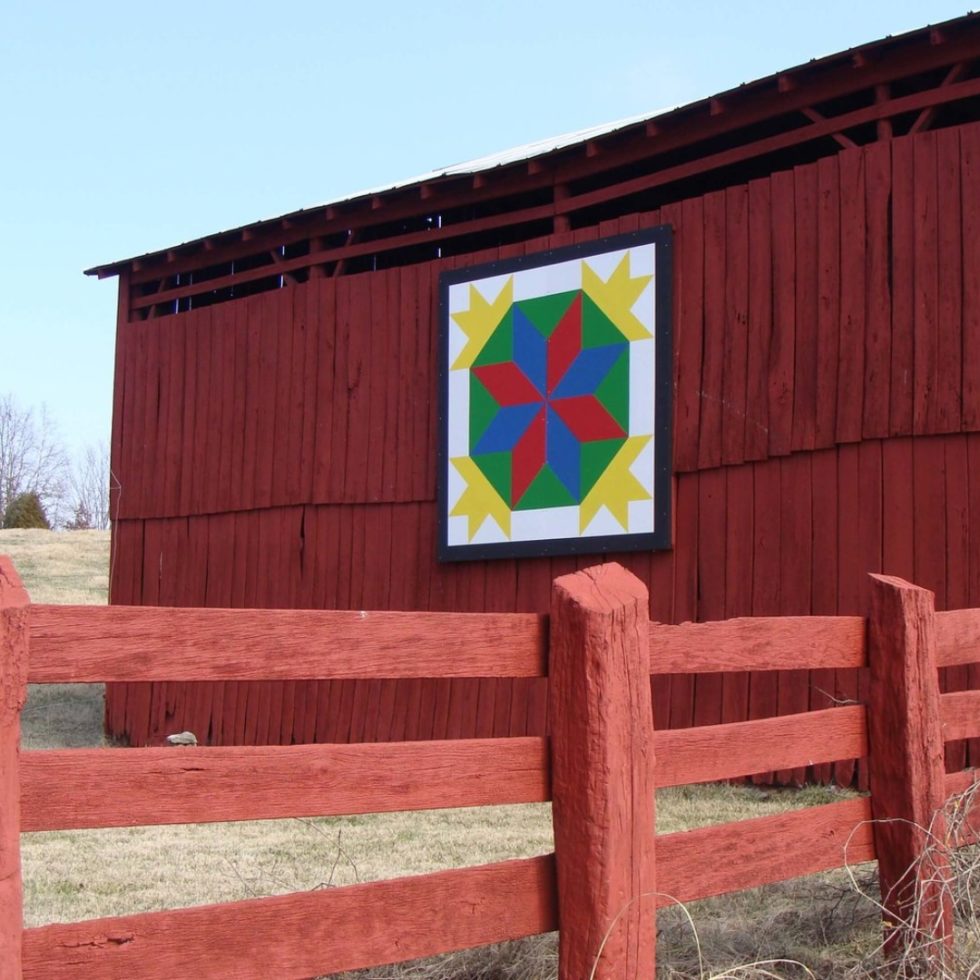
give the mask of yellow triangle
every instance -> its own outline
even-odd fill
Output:
[[[451,370],[470,368],[513,302],[513,275],[506,282],[493,302],[489,302],[471,282],[469,289],[469,309],[452,314],[452,318],[467,337],[467,342],[464,348],[451,366]]]
[[[472,540],[488,516],[492,517],[508,539],[511,532],[511,510],[479,468],[470,457],[451,458],[452,465],[468,485],[451,511],[451,516],[465,516],[468,520],[468,540]]]
[[[607,281],[603,281],[595,271],[583,260],[582,267],[582,281],[583,289],[602,311],[630,341],[643,340],[653,336],[633,312],[633,307],[653,277],[649,275],[630,277],[630,253],[627,251]]]
[[[630,471],[631,466],[652,437],[648,435],[629,437],[581,503],[580,508],[580,534],[584,532],[601,507],[605,506],[625,531],[629,530],[628,505],[631,501],[648,500],[653,496]]]

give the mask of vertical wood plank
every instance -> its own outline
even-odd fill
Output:
[[[0,783],[2,790],[0,809],[0,975],[13,978],[21,977],[21,944],[23,925],[23,901],[20,847],[20,786],[19,771],[21,712],[26,701],[29,654],[28,596],[11,561],[0,554],[0,669],[2,673],[2,697],[0,701]]]
[[[269,606],[275,608],[290,608],[292,604],[290,589],[290,569],[293,546],[292,535],[292,508],[275,508],[269,514],[274,543],[269,562],[267,595]],[[283,728],[284,716],[288,710],[286,690],[287,682],[270,682],[270,709],[266,739],[266,744],[272,745],[279,744]]]
[[[779,512],[780,490],[780,461],[775,459],[754,466],[754,514],[753,527],[754,551],[752,573],[752,614],[756,616],[777,616],[780,611],[781,538]],[[778,710],[778,675],[775,671],[754,672],[750,678],[749,719],[774,717]],[[762,773],[752,778],[754,782],[768,784],[772,782],[772,773]]]
[[[297,587],[298,571],[302,557],[301,540],[303,516],[303,508],[294,506],[281,508],[282,542],[281,546],[280,573],[283,585],[280,591],[280,602],[283,608],[294,609],[299,608],[299,597]],[[278,731],[273,726],[272,733],[274,744],[289,745],[297,742],[295,726],[296,720],[296,701],[303,682],[288,680],[279,685],[281,708]]]
[[[551,745],[553,781],[553,813],[560,922],[559,975],[564,980],[652,977],[655,969],[654,746],[649,682],[648,595],[642,583],[618,565],[610,563],[555,580],[552,596],[550,655]]]
[[[966,456],[968,480],[969,547],[968,578],[968,607],[980,607],[980,479],[975,475],[980,473],[980,433],[970,433],[966,438]],[[969,761],[972,766],[980,766],[980,738],[971,739],[969,746]],[[980,662],[969,666],[970,688],[980,690]]]
[[[769,427],[769,374],[773,326],[772,280],[773,276],[771,236],[770,179],[759,179],[749,183],[748,222],[748,347],[745,438],[745,459],[760,460],[768,457]]]
[[[332,419],[330,428],[332,445],[330,459],[323,459],[327,484],[323,499],[332,503],[347,500],[346,491],[347,483],[346,470],[349,458],[349,450],[351,403],[350,376],[352,372],[351,360],[357,357],[357,351],[352,349],[353,284],[355,277],[344,276],[335,281],[335,323],[333,333],[333,383],[328,396],[332,403]],[[324,338],[322,325],[320,362],[325,366]],[[322,428],[318,427],[318,458]],[[325,394],[322,389],[318,394],[318,405]]]
[[[971,273],[963,278],[962,319],[962,413],[962,428],[971,432],[980,429],[980,276]],[[980,124],[974,124],[961,128],[960,137],[961,165],[960,169],[962,204],[962,263],[965,270],[980,270]]]
[[[962,434],[942,438],[945,452],[945,551],[948,574],[945,604],[946,609],[970,608],[969,590],[970,538],[969,488],[967,437]],[[966,665],[946,669],[940,672],[940,686],[942,691],[961,691],[970,688],[970,669]],[[963,770],[967,763],[967,742],[946,742],[946,768],[951,772]]]
[[[261,353],[263,343],[261,295],[238,301],[245,303],[246,325],[246,353],[244,402],[245,420],[243,439],[241,490],[240,497],[242,507],[251,509],[257,506],[256,484],[256,461],[259,443],[259,431],[263,383]]]
[[[913,536],[914,518],[913,491],[913,442],[911,438],[886,439],[882,444],[883,486],[883,572],[910,580],[915,577]]]
[[[725,302],[723,349],[724,354],[722,394],[723,404],[722,427],[722,457],[725,463],[740,463],[745,459],[746,399],[748,348],[748,263],[749,245],[748,222],[748,188],[744,185],[738,185],[725,190],[726,214],[726,231],[724,280]]]
[[[156,446],[152,457],[156,478],[154,482],[152,509],[146,512],[156,517],[172,512],[166,474],[166,467],[170,452],[169,445],[174,436],[168,424],[174,394],[171,383],[172,375],[181,368],[173,363],[171,338],[174,330],[174,318],[169,317],[156,321],[156,352],[158,379],[158,399],[155,423],[156,433]]]
[[[294,317],[292,300],[296,290],[291,286],[269,293],[273,297],[271,326],[276,335],[276,352],[269,381],[273,388],[273,429],[271,459],[270,501],[273,506],[282,506],[289,502],[291,486],[296,480],[297,462],[291,451],[295,434],[301,431],[300,419],[293,414],[294,392],[299,386],[298,379],[293,378],[293,357]]]
[[[518,569],[519,594],[522,598],[523,609],[527,611],[541,611],[547,609],[552,586],[550,563],[547,559],[531,559],[521,563]],[[543,680],[528,682],[526,734],[534,736],[543,735],[548,731],[548,681]]]
[[[816,359],[816,376],[814,443],[817,448],[826,448],[834,445],[836,438],[838,384],[841,367],[840,358],[841,328],[841,302],[840,169],[837,155],[821,159],[817,164],[817,230]]]
[[[914,374],[913,399],[913,431],[918,434],[939,432],[939,375],[938,336],[939,332],[938,205],[937,156],[936,132],[918,134],[913,140],[914,210],[913,354]]]
[[[259,410],[254,462],[255,475],[253,507],[267,508],[272,506],[276,412],[278,350],[279,346],[279,327],[277,315],[278,291],[259,294],[257,307],[260,318],[259,347],[256,355],[258,366],[258,379],[257,394]]]
[[[143,484],[145,476],[141,462],[145,457],[146,444],[145,411],[147,392],[146,354],[148,325],[150,320],[134,326],[130,354],[129,368],[132,384],[127,386],[126,423],[124,427],[125,439],[123,449],[124,454],[120,479],[123,483],[123,495],[120,500],[123,516],[143,516]]]
[[[390,362],[390,346],[392,338],[389,321],[387,283],[392,273],[386,270],[359,277],[365,281],[367,295],[364,300],[367,310],[366,328],[370,345],[368,353],[362,364],[362,384],[366,389],[368,471],[366,475],[366,496],[360,499],[375,502],[385,499],[386,462],[388,444],[386,435],[388,431],[389,395],[394,395],[393,387],[400,381],[400,368]]]
[[[167,373],[167,408],[162,423],[167,430],[165,451],[160,462],[161,468],[162,493],[166,503],[165,513],[170,516],[180,513],[180,489],[182,454],[182,445],[185,438],[183,427],[183,397],[184,375],[188,368],[185,352],[186,331],[183,317],[169,318],[166,339],[169,367]]]
[[[414,492],[414,469],[417,464],[416,455],[420,450],[418,440],[420,411],[416,401],[422,380],[415,381],[424,365],[418,364],[419,344],[417,333],[420,329],[417,310],[418,270],[412,266],[404,266],[399,270],[398,305],[394,318],[393,329],[399,330],[400,380],[397,390],[396,411],[400,427],[396,446],[393,455],[395,465],[394,484],[398,501],[413,501],[418,499]]]
[[[195,607],[204,606],[206,598],[206,585],[209,573],[208,562],[210,519],[209,515],[193,515],[187,519],[187,557],[181,566],[186,575],[184,595],[177,605]],[[210,726],[213,696],[217,685],[210,682],[200,682],[182,686],[184,692],[176,719],[177,731],[189,729],[203,739]]]
[[[867,439],[858,446],[858,557],[855,563],[861,573],[859,577],[858,602],[854,612],[858,615],[867,610],[870,599],[870,581],[866,573],[882,572],[883,566],[883,469],[882,442]],[[850,673],[857,679],[857,698],[862,703],[867,703],[869,686],[869,676],[866,668]],[[865,792],[868,787],[868,761],[866,757],[857,761],[857,788]]]
[[[704,333],[701,380],[701,397],[698,465],[701,470],[719,466],[722,461],[723,379],[726,324],[725,319],[725,261],[726,225],[725,192],[719,191],[704,196]]]
[[[744,466],[726,468],[726,492],[725,605],[724,618],[750,616],[752,611],[753,522],[754,514],[753,489],[754,485],[752,467]],[[723,674],[721,722],[740,722],[748,719],[749,690],[749,675],[743,672]]]
[[[210,513],[232,510],[233,505],[231,483],[232,455],[236,424],[234,405],[235,371],[234,373],[236,315],[232,304],[222,304],[215,312],[212,322],[212,350],[211,355],[215,373],[216,407],[213,422],[217,430],[214,448],[217,455],[211,462],[213,470],[212,502],[208,509]]]
[[[913,244],[915,240],[913,163],[912,158],[913,141],[908,137],[891,141],[892,157],[891,234],[891,273],[892,301],[889,435],[910,435],[913,429],[913,381],[914,375],[913,344],[915,262]]]
[[[166,571],[165,562],[170,561],[163,548],[162,528],[165,522],[150,519],[143,522],[142,551],[143,572],[141,577],[142,589],[138,601],[139,605],[160,605],[160,591],[163,575]],[[141,746],[151,744],[156,741],[152,715],[152,696],[157,685],[141,683],[130,685],[126,705],[126,725],[131,746]]]
[[[161,402],[165,380],[164,373],[165,367],[161,354],[161,320],[148,321],[145,337],[145,373],[142,380],[146,387],[143,426],[143,442],[139,464],[146,472],[142,473],[141,488],[141,515],[158,516],[161,512],[163,483],[160,465],[165,456],[165,430],[162,425]]]
[[[796,360],[796,279],[795,188],[793,172],[779,172],[772,176],[771,184],[773,325],[769,355],[769,454],[775,456],[789,454],[793,444],[794,367]]]
[[[302,504],[309,501],[309,484],[304,472],[306,465],[303,455],[304,430],[310,428],[306,416],[305,398],[308,315],[307,291],[305,286],[294,286],[284,291],[292,301],[289,310],[290,321],[288,327],[291,337],[291,359],[290,384],[286,394],[286,417],[289,421],[286,436],[286,448],[284,454],[287,468],[281,489],[281,503],[286,504]],[[309,406],[311,418],[315,418],[315,408],[312,401]]]
[[[211,390],[212,377],[211,352],[211,316],[213,308],[208,308],[183,316],[193,316],[194,352],[194,362],[190,370],[196,371],[196,400],[192,441],[191,472],[192,489],[187,514],[201,513],[207,509],[207,499],[211,477],[211,458],[209,454],[209,442],[214,438],[209,416],[214,395]]]
[[[364,274],[349,277],[350,289],[350,304],[348,312],[348,356],[344,378],[348,410],[347,421],[346,465],[344,471],[343,501],[351,503],[362,503],[368,500],[369,480],[371,475],[370,452],[372,445],[372,411],[371,398],[372,354],[371,299],[370,277]],[[339,396],[345,397],[342,389]]]
[[[323,515],[327,508],[312,505],[304,507],[303,529],[304,537],[303,564],[303,584],[299,602],[302,608],[313,609],[318,608],[318,569],[322,565],[321,550],[326,548]],[[317,702],[321,682],[309,682],[298,685],[295,728],[297,743],[308,744],[316,742]]]
[[[889,142],[879,142],[869,146],[862,151],[866,169],[865,189],[867,294],[863,399],[863,434],[865,438],[883,438],[890,433],[889,418],[891,368],[891,306],[892,300],[890,260],[891,248],[890,234],[891,150]]]
[[[438,262],[418,267],[417,316],[416,322],[419,329],[416,357],[419,366],[415,403],[416,423],[415,444],[418,450],[415,457],[415,500],[433,500],[436,495],[436,467],[430,464],[437,456],[438,435],[437,430],[437,366],[439,362],[438,340],[439,332],[435,327],[438,313]]]
[[[380,555],[381,566],[376,572],[377,583],[371,596],[372,602],[368,608],[391,609],[391,587],[392,579],[393,557],[397,562],[398,556],[392,556],[391,546],[393,537],[394,507],[390,504],[384,504],[371,508],[371,523],[376,525],[379,542],[378,551]],[[386,679],[378,683],[378,703],[375,740],[380,741],[392,740],[392,724],[401,685],[399,681],[392,679]]]
[[[814,453],[811,460],[812,484],[812,533],[815,544],[812,555],[811,588],[811,614],[816,615],[835,615],[837,611],[837,460],[838,454],[835,448]],[[833,669],[810,671],[810,711],[832,707],[836,702],[836,674]],[[819,783],[830,783],[833,772],[833,764],[813,766],[811,779]]]
[[[207,564],[208,572],[203,603],[210,608],[230,608],[232,596],[232,571],[234,560],[234,516],[230,512],[207,516]],[[200,742],[210,745],[221,745],[222,731],[225,717],[233,703],[228,697],[231,682],[217,682],[212,685],[211,713],[208,722],[208,730],[198,733]]]
[[[837,401],[835,442],[859,442],[863,431],[867,294],[866,193],[865,179],[866,159],[863,151],[848,151],[839,155],[840,203],[840,308]]]
[[[315,423],[313,438],[314,461],[312,469],[313,499],[318,503],[336,500],[331,494],[344,456],[342,442],[338,450],[338,441],[345,437],[345,426],[338,417],[341,404],[341,393],[337,386],[336,348],[338,343],[340,323],[339,296],[342,286],[346,291],[348,279],[344,278],[335,282],[331,280],[318,280],[310,285],[309,303],[315,309],[316,321],[315,333],[316,355],[315,399],[314,403]],[[310,322],[312,327],[314,314],[310,313]]]
[[[229,325],[234,341],[225,368],[234,377],[231,389],[231,407],[232,429],[230,434],[229,509],[237,509],[251,504],[245,501],[243,490],[244,472],[246,464],[245,451],[245,436],[250,405],[247,404],[248,358],[249,331],[247,305],[242,301],[231,304]]]
[[[939,608],[945,608],[947,568],[945,540],[946,536],[946,513],[945,456],[943,440],[939,438],[914,439],[912,446],[912,458],[913,462],[912,481],[914,508],[913,536],[914,544],[914,582],[935,593]]]
[[[427,502],[413,505],[421,573],[416,582],[416,608],[428,610],[432,608],[431,582],[434,576],[435,509]],[[430,680],[419,682],[417,698],[417,706],[413,708],[413,719],[410,723],[411,738],[418,739],[433,738],[433,731],[437,681]],[[520,722],[524,725],[523,715]]]
[[[649,569],[650,613],[652,621],[662,623],[672,623],[674,577],[673,556],[671,552],[662,551],[651,553]],[[673,694],[673,683],[675,678],[669,675],[661,675],[656,678],[651,678],[651,694],[653,705],[655,727],[668,728]]]
[[[816,164],[794,167],[794,182],[796,249],[795,359],[794,370],[792,441],[792,450],[814,449],[816,443],[818,329],[818,220],[817,207],[818,193]]]
[[[724,468],[700,472],[699,489],[697,553],[698,618],[704,622],[725,619],[726,560],[724,552],[726,541],[726,484]],[[695,726],[721,723],[722,675],[715,673],[706,673],[695,676],[694,721]]]
[[[780,460],[781,480],[780,531],[781,549],[781,614],[786,615],[805,615],[809,613],[811,600],[812,504],[811,457],[802,453]],[[805,670],[779,671],[778,678],[779,714],[789,714],[807,711],[809,701],[809,674]],[[777,772],[777,781],[801,786],[806,777],[805,767]]]
[[[674,563],[674,589],[672,622],[677,623],[698,620],[698,588],[697,567],[700,484],[701,474],[696,472],[675,476],[675,495],[676,505]],[[694,723],[694,701],[695,679],[692,673],[671,677],[671,703],[669,721],[669,728],[689,728]]]
[[[254,588],[249,584],[252,577],[253,563],[257,561],[257,546],[256,513],[252,512],[237,512],[234,516],[235,552],[235,561],[232,602],[234,608],[249,608],[250,601],[254,604]],[[245,735],[247,721],[246,717],[250,690],[254,690],[255,685],[239,681],[234,690],[234,710],[229,715],[230,731],[228,744],[242,745],[246,744]]]
[[[945,433],[960,430],[962,422],[963,355],[962,340],[963,244],[961,234],[963,205],[960,188],[960,149],[958,128],[949,128],[936,132],[937,172],[937,265],[938,269],[937,370],[934,417],[935,431]],[[969,273],[972,279],[977,271],[975,266]]]
[[[186,549],[186,518],[173,518],[161,522],[157,533],[160,556],[160,571],[157,595],[160,605],[175,606],[181,601],[178,589],[179,570],[189,559]],[[151,684],[149,726],[141,734],[140,741],[132,744],[159,744],[166,735],[174,732],[167,713],[168,698],[176,685],[164,683]],[[144,538],[154,533],[151,527],[152,521],[145,521],[144,526]],[[136,600],[142,605],[143,599]]]
[[[138,604],[142,577],[142,550],[143,522],[138,520],[117,520],[113,522],[112,539],[112,557],[110,567],[109,596],[110,604]],[[129,736],[126,727],[126,706],[131,685],[125,684],[106,684],[105,721],[108,735],[125,740]]]
[[[943,848],[934,845],[944,839],[945,780],[936,657],[933,594],[894,577],[873,575],[868,642],[871,679],[868,728],[873,829],[885,917],[886,953],[899,954],[906,944],[918,946],[926,972],[915,975],[939,975],[952,934],[953,922],[948,862]]]
[[[375,328],[381,326],[386,336],[386,355],[383,362],[377,357],[378,362],[386,365],[384,381],[384,416],[381,455],[381,500],[390,501],[400,500],[398,481],[398,458],[404,450],[404,445],[407,441],[407,418],[401,416],[402,391],[405,386],[406,359],[402,339],[406,324],[401,312],[400,269],[394,268],[386,273],[376,292],[383,288],[386,294],[385,319],[379,323],[375,316]]]
[[[673,224],[676,232],[673,289],[675,336],[674,466],[676,472],[688,472],[698,467],[698,446],[702,393],[701,379],[703,350],[704,216],[702,198],[693,198],[664,209],[665,219]]]

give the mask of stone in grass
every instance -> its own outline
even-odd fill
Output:
[[[197,738],[193,732],[186,731],[166,736],[166,744],[173,746],[196,746],[198,742]]]

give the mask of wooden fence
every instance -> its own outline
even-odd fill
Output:
[[[651,977],[655,959],[655,908],[879,858],[889,922],[903,922],[906,898],[897,885],[923,849],[925,825],[950,795],[971,785],[971,773],[944,774],[942,741],[980,736],[980,691],[939,695],[936,668],[980,661],[980,610],[933,613],[932,594],[894,578],[874,576],[870,617],[763,618],[676,626],[649,625],[647,589],[619,566],[608,564],[555,580],[550,618],[534,615],[31,606],[10,561],[0,557],[0,801],[0,976],[102,980],[302,977],[381,964],[560,929],[560,976],[573,979]],[[555,854],[406,878],[253,900],[23,929],[19,834],[28,831],[401,811],[549,801],[554,804]],[[374,744],[199,748],[193,752],[150,748],[19,752],[19,725],[27,683],[548,676],[552,737]],[[682,672],[845,670],[864,666],[871,670],[869,703],[738,723],[654,732],[648,676]],[[654,788],[823,764],[869,755],[872,796],[766,817],[655,837]],[[943,893],[934,890],[932,925],[940,954],[951,940],[951,913]]]

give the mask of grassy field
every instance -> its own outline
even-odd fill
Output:
[[[26,924],[31,925],[237,899],[353,883],[548,852],[552,847],[549,805],[537,805],[316,819],[26,834],[23,840]],[[869,977],[879,934],[877,909],[836,872],[693,904],[692,908],[667,910],[658,916],[659,978],[754,976],[850,978]],[[0,552],[13,558],[35,602],[106,602],[109,539],[103,532],[0,531]],[[763,815],[841,798],[837,790],[811,787],[800,791],[723,785],[679,788],[658,793],[658,833]],[[555,975],[555,937],[540,938],[357,974],[358,978],[510,980],[544,980]],[[94,686],[31,687],[24,717],[24,746],[32,749],[102,745],[102,688]],[[807,966],[782,964],[763,974],[737,965],[770,959],[794,960]],[[876,887],[864,870],[865,887]]]

